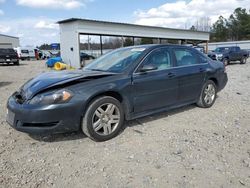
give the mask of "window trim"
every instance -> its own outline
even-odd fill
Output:
[[[188,67],[192,66],[201,65],[208,64],[209,60],[208,59],[206,63],[203,63],[202,64],[201,59],[197,53],[198,52],[196,52],[191,49],[178,47],[174,47],[172,50],[174,58],[175,64],[174,68],[175,66],[175,68]],[[178,66],[177,63],[177,59],[175,54],[175,50],[183,50],[191,52],[194,56],[196,60],[197,63],[196,64],[186,65]]]
[[[169,51],[170,59],[170,65],[172,66],[166,69],[160,70],[153,70],[148,72],[148,73],[160,71],[164,71],[169,70],[175,67],[174,61],[172,53],[171,48],[164,46],[162,47],[156,48],[152,50],[144,57],[143,58],[138,65],[137,65],[132,74],[141,74],[141,72],[139,70],[140,66],[144,63],[145,59],[149,57],[148,56],[152,54],[154,51],[163,49],[167,49],[168,53]]]

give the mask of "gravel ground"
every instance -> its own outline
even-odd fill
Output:
[[[46,70],[43,62],[37,61],[21,62],[21,66],[0,66],[0,187],[94,187],[217,187],[250,187],[250,83],[250,63],[243,65],[235,64],[227,67],[229,81],[225,89],[218,94],[217,101],[211,109],[202,109],[192,105],[168,112],[128,122],[127,127],[119,136],[109,141],[101,143],[96,143],[87,138],[81,133],[76,133],[41,136],[32,136],[16,131],[9,127],[5,121],[6,109],[5,105],[8,97],[28,79]]]

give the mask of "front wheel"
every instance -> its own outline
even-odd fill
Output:
[[[229,59],[225,58],[223,60],[224,65],[226,66],[230,63]]]
[[[83,133],[87,135],[90,138],[95,141],[105,141],[113,138],[119,134],[123,125],[124,121],[124,111],[120,102],[116,99],[112,97],[106,96],[102,96],[92,101],[87,110],[82,120],[82,124],[81,126]]]
[[[203,108],[207,108],[211,107],[214,103],[216,99],[217,89],[215,84],[212,80],[208,80],[203,86],[200,97],[199,96],[199,101],[197,103],[198,106]]]
[[[243,57],[240,62],[242,64],[246,64],[247,60],[247,57]]]

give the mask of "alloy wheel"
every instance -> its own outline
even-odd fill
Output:
[[[215,92],[216,94],[215,90],[215,86],[214,88],[213,84],[208,84],[204,91],[204,102],[208,105],[212,104],[215,98]]]
[[[95,111],[92,118],[92,125],[95,132],[100,135],[104,135],[106,136],[111,134],[115,131],[119,124],[121,119],[120,114],[119,108],[114,104],[110,103],[106,103],[98,107]]]

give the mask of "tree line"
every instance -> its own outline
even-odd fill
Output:
[[[218,20],[213,24],[211,30],[210,41],[216,42],[225,41],[231,41],[246,40],[250,40],[250,10],[247,11],[246,9],[242,8],[236,8],[233,13],[228,17],[230,18],[225,18],[221,15]]]

